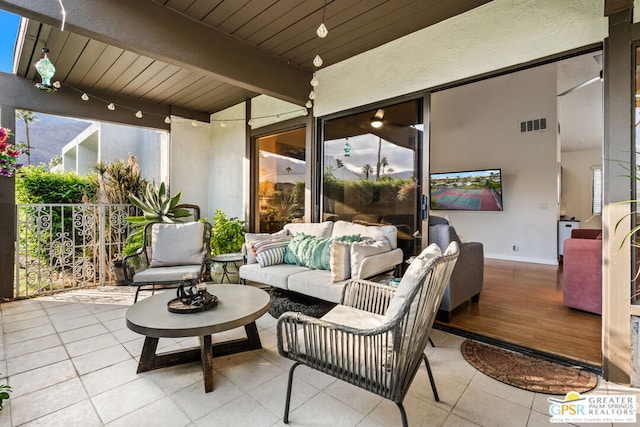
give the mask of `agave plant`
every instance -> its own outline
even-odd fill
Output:
[[[133,230],[128,238],[134,238],[137,234],[141,234],[145,226],[150,223],[155,222],[174,223],[183,221],[179,218],[187,217],[191,215],[190,211],[186,209],[176,207],[179,203],[181,196],[181,191],[172,197],[168,195],[165,184],[162,182],[158,188],[154,182],[148,183],[140,197],[130,194],[129,199],[132,204],[141,210],[143,215],[137,216],[127,217],[126,221],[130,222]]]

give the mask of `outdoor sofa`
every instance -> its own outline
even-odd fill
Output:
[[[339,303],[342,298],[343,289],[348,279],[367,279],[385,272],[394,270],[403,260],[403,251],[397,247],[397,228],[392,225],[369,226],[343,221],[317,223],[292,223],[285,225],[282,231],[272,234],[262,234],[246,233],[243,251],[246,263],[238,269],[241,280],[259,283],[335,303]],[[298,256],[292,260],[292,253]],[[285,254],[288,258],[285,263]]]

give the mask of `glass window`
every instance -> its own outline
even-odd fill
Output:
[[[592,215],[602,215],[602,166],[592,166]]]
[[[418,200],[420,184],[418,169],[418,148],[421,144],[423,131],[421,102],[416,100],[326,121],[324,127],[323,158],[323,199],[322,212],[323,220],[343,220],[369,224],[395,224],[398,229],[398,246],[402,248],[406,257],[413,255],[420,247],[418,227]]]

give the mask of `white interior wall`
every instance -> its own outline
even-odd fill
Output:
[[[591,202],[592,166],[597,165],[602,166],[602,154],[601,150],[584,150],[578,151],[562,152],[562,182],[563,186],[561,210],[565,213],[567,219],[574,217],[582,222],[582,228],[602,228],[601,215],[592,216]]]
[[[607,20],[604,16],[604,2],[599,0],[494,0],[470,11],[406,36],[347,60],[318,70],[317,74],[320,84],[315,90],[317,97],[314,108],[314,115],[321,116],[449,83],[454,81],[537,59],[594,43],[600,43],[608,34]]]
[[[431,211],[435,215],[447,215],[463,240],[483,242],[485,257],[551,264],[557,264],[556,239],[558,213],[557,180],[557,156],[556,71],[555,65],[551,64],[439,92],[432,94],[430,172],[444,172],[496,168],[502,169],[504,211],[499,212],[455,211]],[[519,121],[547,116],[549,130],[520,134]],[[517,251],[512,250],[514,245],[518,247]]]
[[[197,127],[193,127],[191,120],[173,117],[171,125],[170,172],[170,189],[171,195],[175,195],[178,191],[182,191],[181,203],[195,204],[201,207],[201,216],[205,217],[211,214],[207,211],[209,196],[209,159],[212,154],[210,138],[210,124],[199,122]]]

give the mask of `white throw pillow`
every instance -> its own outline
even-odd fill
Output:
[[[149,267],[158,267],[184,265],[192,265],[201,264],[203,258],[204,230],[205,224],[200,222],[189,222],[191,223],[173,224],[158,223],[152,226],[151,237],[152,259]]]
[[[350,253],[352,242],[347,242],[333,241],[331,247],[331,258],[330,262],[332,281],[336,282],[348,279],[351,274],[350,257]]]
[[[350,249],[350,261],[351,277],[354,279],[361,279],[361,268],[363,260],[368,257],[382,253],[392,251],[391,244],[386,240],[373,241],[375,242],[367,241],[357,242],[353,243]]]

